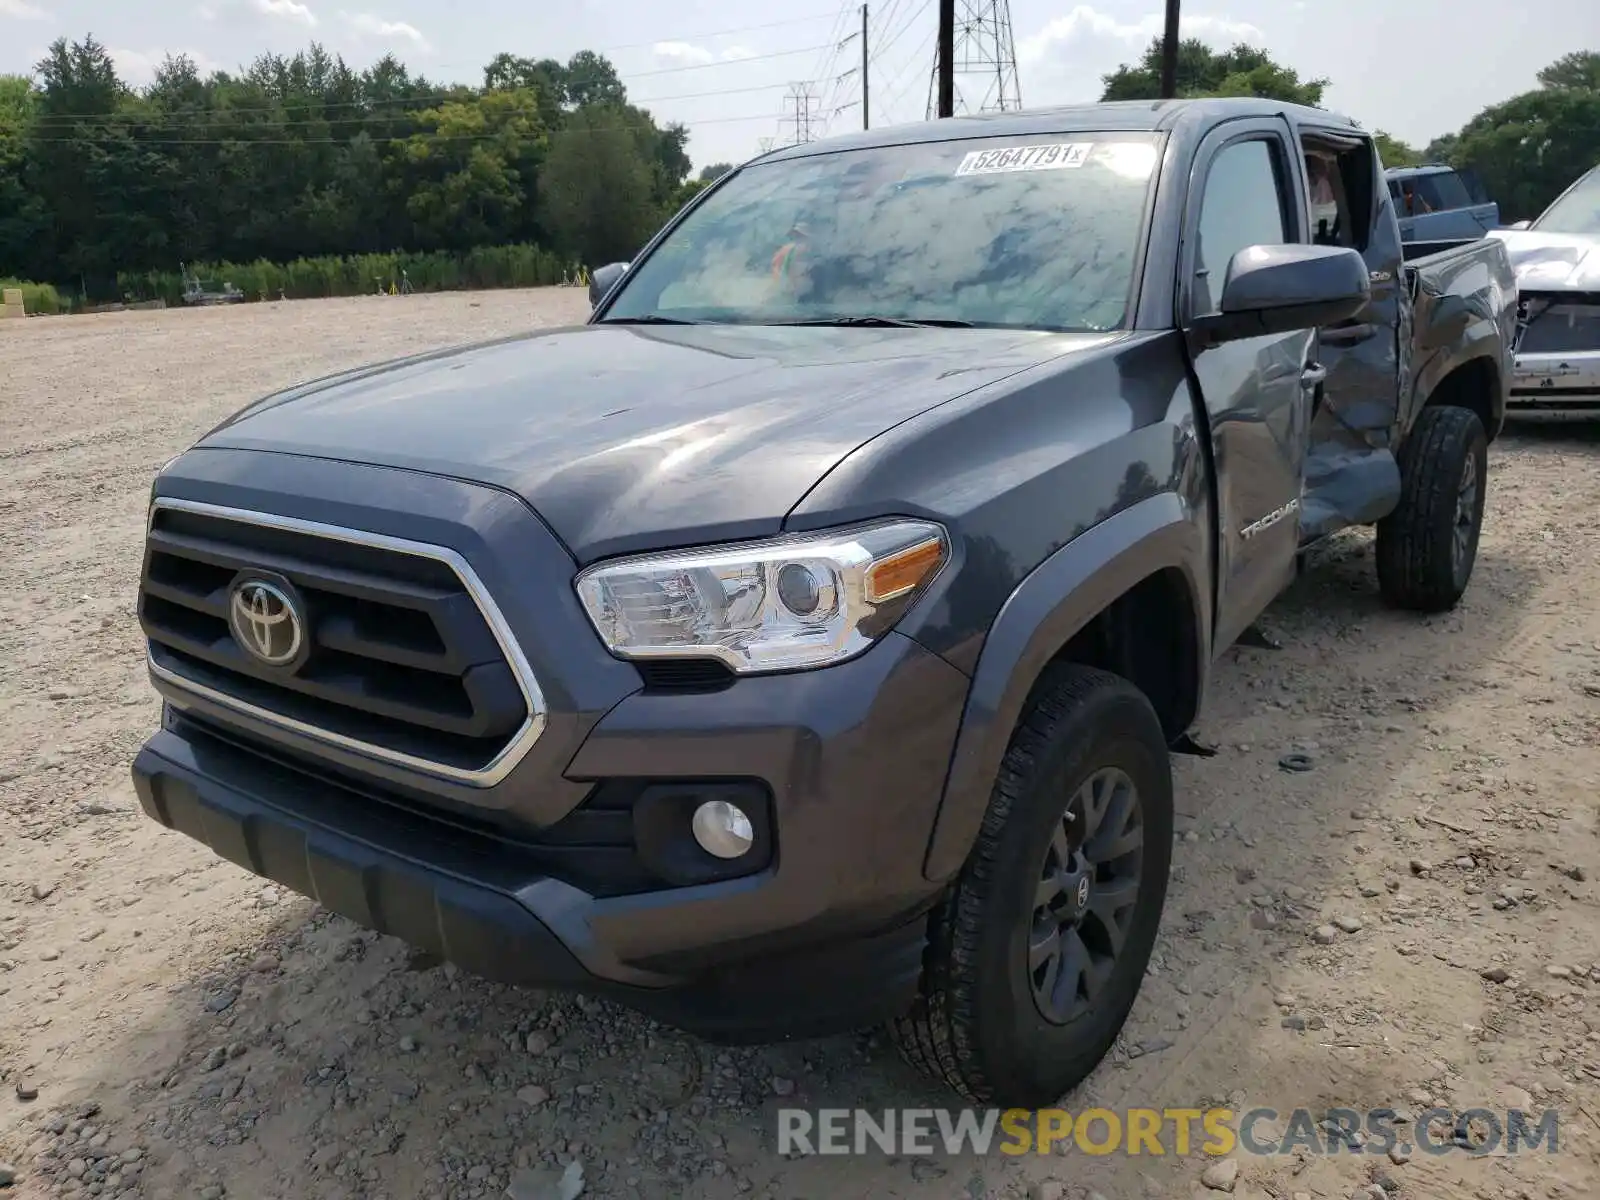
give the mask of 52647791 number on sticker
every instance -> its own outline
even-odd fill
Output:
[[[1093,143],[1052,143],[970,152],[965,155],[955,172],[956,176],[1043,170],[1067,169],[1083,167]]]

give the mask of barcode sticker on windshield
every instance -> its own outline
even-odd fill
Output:
[[[969,152],[955,170],[955,176],[1012,172],[1079,168],[1085,164],[1093,143],[1053,143]]]

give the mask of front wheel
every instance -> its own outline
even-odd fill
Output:
[[[1166,741],[1159,720],[1145,695],[1119,676],[1071,665],[1052,678],[1025,712],[1003,761],[977,841],[951,892],[934,914],[919,999],[891,1030],[908,1062],[974,1102],[1032,1109],[1052,1104],[1086,1077],[1106,1055],[1130,1013],[1153,949],[1166,893],[1172,851],[1173,789]]]
[[[1401,452],[1402,491],[1399,506],[1377,525],[1376,556],[1380,593],[1392,607],[1431,613],[1447,611],[1458,603],[1470,580],[1477,553],[1486,498],[1487,468],[1487,436],[1477,416],[1465,408],[1444,406],[1424,409]]]

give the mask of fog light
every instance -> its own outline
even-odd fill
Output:
[[[722,800],[704,802],[694,812],[691,824],[693,834],[698,844],[710,854],[723,859],[734,859],[744,854],[751,848],[754,838],[753,826],[748,816],[735,805]]]

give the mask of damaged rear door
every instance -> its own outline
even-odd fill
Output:
[[[1313,403],[1300,526],[1301,542],[1310,542],[1344,527],[1374,522],[1392,510],[1399,500],[1401,483],[1394,447],[1410,332],[1410,306],[1404,302],[1404,256],[1398,224],[1371,140],[1344,130],[1301,125],[1299,132],[1307,170],[1313,243],[1353,248],[1363,255],[1369,270],[1371,301],[1354,319],[1321,329],[1319,359],[1328,374]]]

